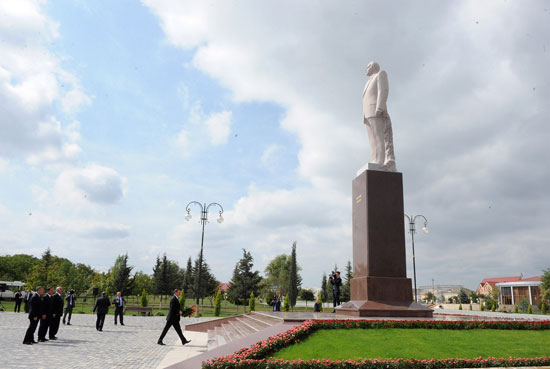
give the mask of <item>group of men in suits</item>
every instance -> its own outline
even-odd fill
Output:
[[[41,286],[36,289],[36,293],[31,296],[28,303],[28,310],[29,326],[24,337],[23,344],[31,345],[40,342],[45,342],[51,340],[57,340],[56,335],[59,329],[60,322],[63,311],[63,306],[62,287],[57,287],[55,294],[52,287],[45,288]],[[38,341],[34,341],[34,334],[38,326]],[[49,331],[49,338],[45,338]]]

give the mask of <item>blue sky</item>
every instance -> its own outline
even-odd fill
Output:
[[[185,223],[185,205],[191,201],[222,203],[226,222],[207,224],[204,255],[220,281],[228,281],[244,247],[253,253],[259,271],[276,255],[288,252],[296,240],[305,287],[319,286],[322,274],[351,260],[351,180],[368,159],[368,140],[361,118],[361,93],[366,80],[363,68],[374,59],[388,72],[390,83],[389,111],[392,116],[397,167],[403,174],[406,212],[425,215],[430,223],[430,235],[418,235],[416,248],[418,284],[463,284],[472,289],[484,277],[540,274],[550,259],[550,231],[546,221],[550,198],[546,189],[550,176],[548,165],[550,74],[549,13],[544,1],[509,2],[424,2],[407,5],[374,1],[301,3],[239,1],[207,4],[182,1],[12,1],[0,4],[0,134],[0,242],[3,254],[26,253],[39,255],[49,246],[55,254],[107,271],[119,254],[127,252],[135,269],[150,272],[156,256],[164,252],[183,266],[189,256],[196,257],[201,242],[197,208],[193,208],[194,220]],[[407,233],[407,261],[411,259]]]

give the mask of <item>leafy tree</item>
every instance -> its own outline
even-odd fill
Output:
[[[313,301],[315,297],[313,291],[312,291],[309,289],[301,289],[300,292],[300,298],[305,301],[306,301],[306,308],[307,306],[307,301]]]
[[[265,279],[265,286],[279,296],[283,296],[288,293],[288,289],[290,285],[289,261],[289,257],[284,254],[276,256],[266,267],[265,270],[266,281]]]
[[[517,306],[518,306],[518,310],[523,313],[527,312],[529,307],[529,303],[528,299],[524,298],[521,298],[519,302]]]
[[[153,287],[154,283],[153,278],[149,275],[140,271],[139,271],[134,274],[133,281],[133,288],[131,294],[136,295],[145,291],[147,295],[154,293]]]
[[[255,311],[255,297],[253,292],[250,293],[249,302],[249,310],[250,312]]]
[[[289,292],[290,302],[292,309],[296,305],[296,301],[298,294],[298,290],[301,284],[301,278],[299,278],[296,251],[296,242],[293,242],[292,249],[290,258],[289,287]]]
[[[327,284],[327,278],[326,273],[323,273],[321,285],[321,291],[319,292],[323,302],[328,300]]]
[[[127,295],[131,289],[132,285],[132,281],[130,277],[133,266],[128,266],[128,253],[118,256],[113,267],[110,270],[111,277],[112,281],[112,285],[115,291],[121,291],[122,295]]]
[[[458,299],[460,303],[469,303],[470,301],[467,294],[464,289],[461,288],[458,294]]]
[[[435,298],[436,299],[434,294],[430,291],[428,291],[426,295],[426,298],[427,302],[435,302]]]
[[[345,275],[344,279],[345,281],[342,287],[341,292],[341,301],[350,301],[351,297],[351,280],[353,277],[352,269],[352,265],[350,261],[348,261],[345,268]]]
[[[248,300],[250,293],[258,296],[260,289],[260,283],[262,279],[258,271],[253,271],[253,256],[243,248],[243,257],[236,263],[228,292],[229,299],[236,304],[245,304]]]
[[[472,291],[470,294],[470,299],[472,303],[476,303],[478,302],[478,298],[482,296],[478,295],[475,291]]]
[[[32,255],[22,254],[17,254],[15,255],[10,255],[0,256],[0,280],[13,281],[26,281],[28,278],[32,268],[40,260]]]
[[[285,311],[289,311],[290,309],[290,301],[289,296],[290,295],[286,294],[284,299],[284,303],[283,310]]]
[[[221,292],[222,291],[218,290],[216,295],[214,307],[214,314],[215,316],[219,316],[221,311]]]

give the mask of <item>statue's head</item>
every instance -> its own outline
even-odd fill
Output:
[[[367,65],[366,70],[366,75],[369,76],[379,72],[380,68],[378,63],[374,61],[372,61]]]

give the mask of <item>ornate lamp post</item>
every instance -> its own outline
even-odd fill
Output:
[[[219,204],[214,202],[206,206],[206,203],[202,204],[196,201],[192,201],[186,205],[186,209],[187,213],[184,220],[188,221],[192,219],[190,206],[190,205],[195,204],[199,206],[201,210],[201,215],[200,222],[202,225],[202,229],[201,246],[199,260],[199,269],[197,286],[196,295],[196,309],[197,307],[196,315],[198,318],[199,314],[199,295],[201,279],[202,269],[203,253],[204,233],[205,225],[208,221],[208,211],[211,206],[215,205],[220,208],[219,215],[217,222],[221,224],[225,220],[222,216],[223,211],[223,207]]]
[[[411,215],[403,214],[409,222],[409,233],[411,234],[412,248],[413,267],[414,281],[414,290],[415,302],[417,302],[417,290],[416,277],[415,260],[414,237],[415,231],[416,233],[415,226],[415,222],[418,217],[424,218],[424,225],[422,231],[426,234],[428,234],[428,227],[427,229],[428,222],[426,218],[422,215]]]

